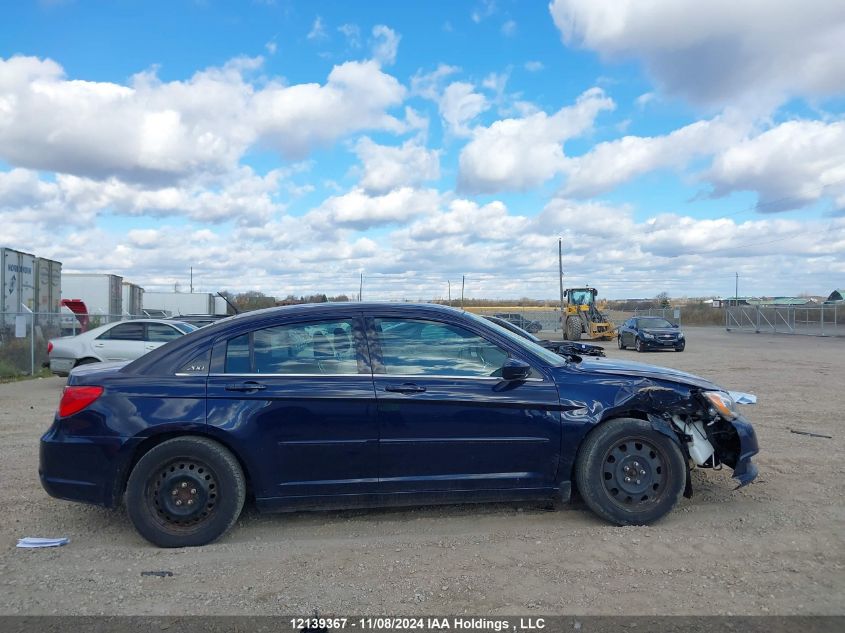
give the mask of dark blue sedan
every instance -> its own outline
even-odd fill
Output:
[[[600,358],[563,357],[470,313],[435,305],[343,303],[295,306],[258,311],[229,318],[188,334],[132,362],[81,366],[72,371],[52,425],[41,440],[40,474],[43,487],[55,497],[114,507],[125,501],[131,521],[143,537],[163,547],[202,545],[219,537],[236,522],[247,495],[266,511],[543,498],[569,499],[573,484],[592,511],[615,524],[645,524],[663,517],[690,488],[689,468],[730,466],[741,486],[757,476],[751,458],[759,450],[754,431],[738,412],[728,392],[706,380],[673,370]]]

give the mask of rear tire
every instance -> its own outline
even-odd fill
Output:
[[[238,462],[231,452],[216,442],[206,438],[189,436],[171,439],[159,444],[143,455],[131,472],[126,491],[126,504],[129,517],[138,532],[147,540],[160,547],[186,547],[204,545],[218,539],[234,525],[244,504],[246,488],[244,475]]]
[[[678,444],[670,438],[654,430],[647,421],[629,418],[622,418],[602,423],[590,432],[580,448],[576,460],[575,473],[577,488],[585,502],[597,515],[616,525],[642,525],[656,521],[669,512],[681,498],[686,484],[686,461]]]

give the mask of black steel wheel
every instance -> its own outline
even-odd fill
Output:
[[[579,451],[576,463],[576,484],[587,505],[600,516],[619,525],[640,525],[656,521],[670,511],[682,496],[686,479],[686,461],[678,442],[654,430],[648,421],[626,418],[603,422],[589,434]]]
[[[126,500],[128,514],[139,533],[151,542],[161,547],[179,547],[203,545],[217,539],[233,525],[241,511],[245,496],[245,483],[242,471],[235,457],[221,445],[207,438],[193,437],[181,437],[166,441],[153,448],[140,459],[132,471],[127,485]]]

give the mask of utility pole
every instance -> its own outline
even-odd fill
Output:
[[[563,330],[564,318],[564,293],[563,280],[562,257],[562,238],[559,238],[559,276],[560,298],[560,321],[562,330]]]
[[[462,275],[461,297],[461,309],[464,310],[464,297],[465,279],[465,275]]]
[[[363,278],[363,272],[361,272],[360,277],[359,290],[358,301],[361,302],[362,300]]]
[[[736,278],[735,283],[735,306],[738,305],[738,283],[739,275],[737,271],[735,274]]]
[[[192,267],[190,267],[190,283],[189,285],[190,289],[190,293],[193,293],[193,276]]]

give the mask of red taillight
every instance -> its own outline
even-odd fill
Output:
[[[59,406],[58,413],[59,417],[66,417],[74,414],[84,409],[96,400],[103,392],[103,388],[99,386],[65,386]]]
[[[53,345],[52,341],[49,341],[47,347],[47,352],[48,356],[52,351],[53,349]]]

